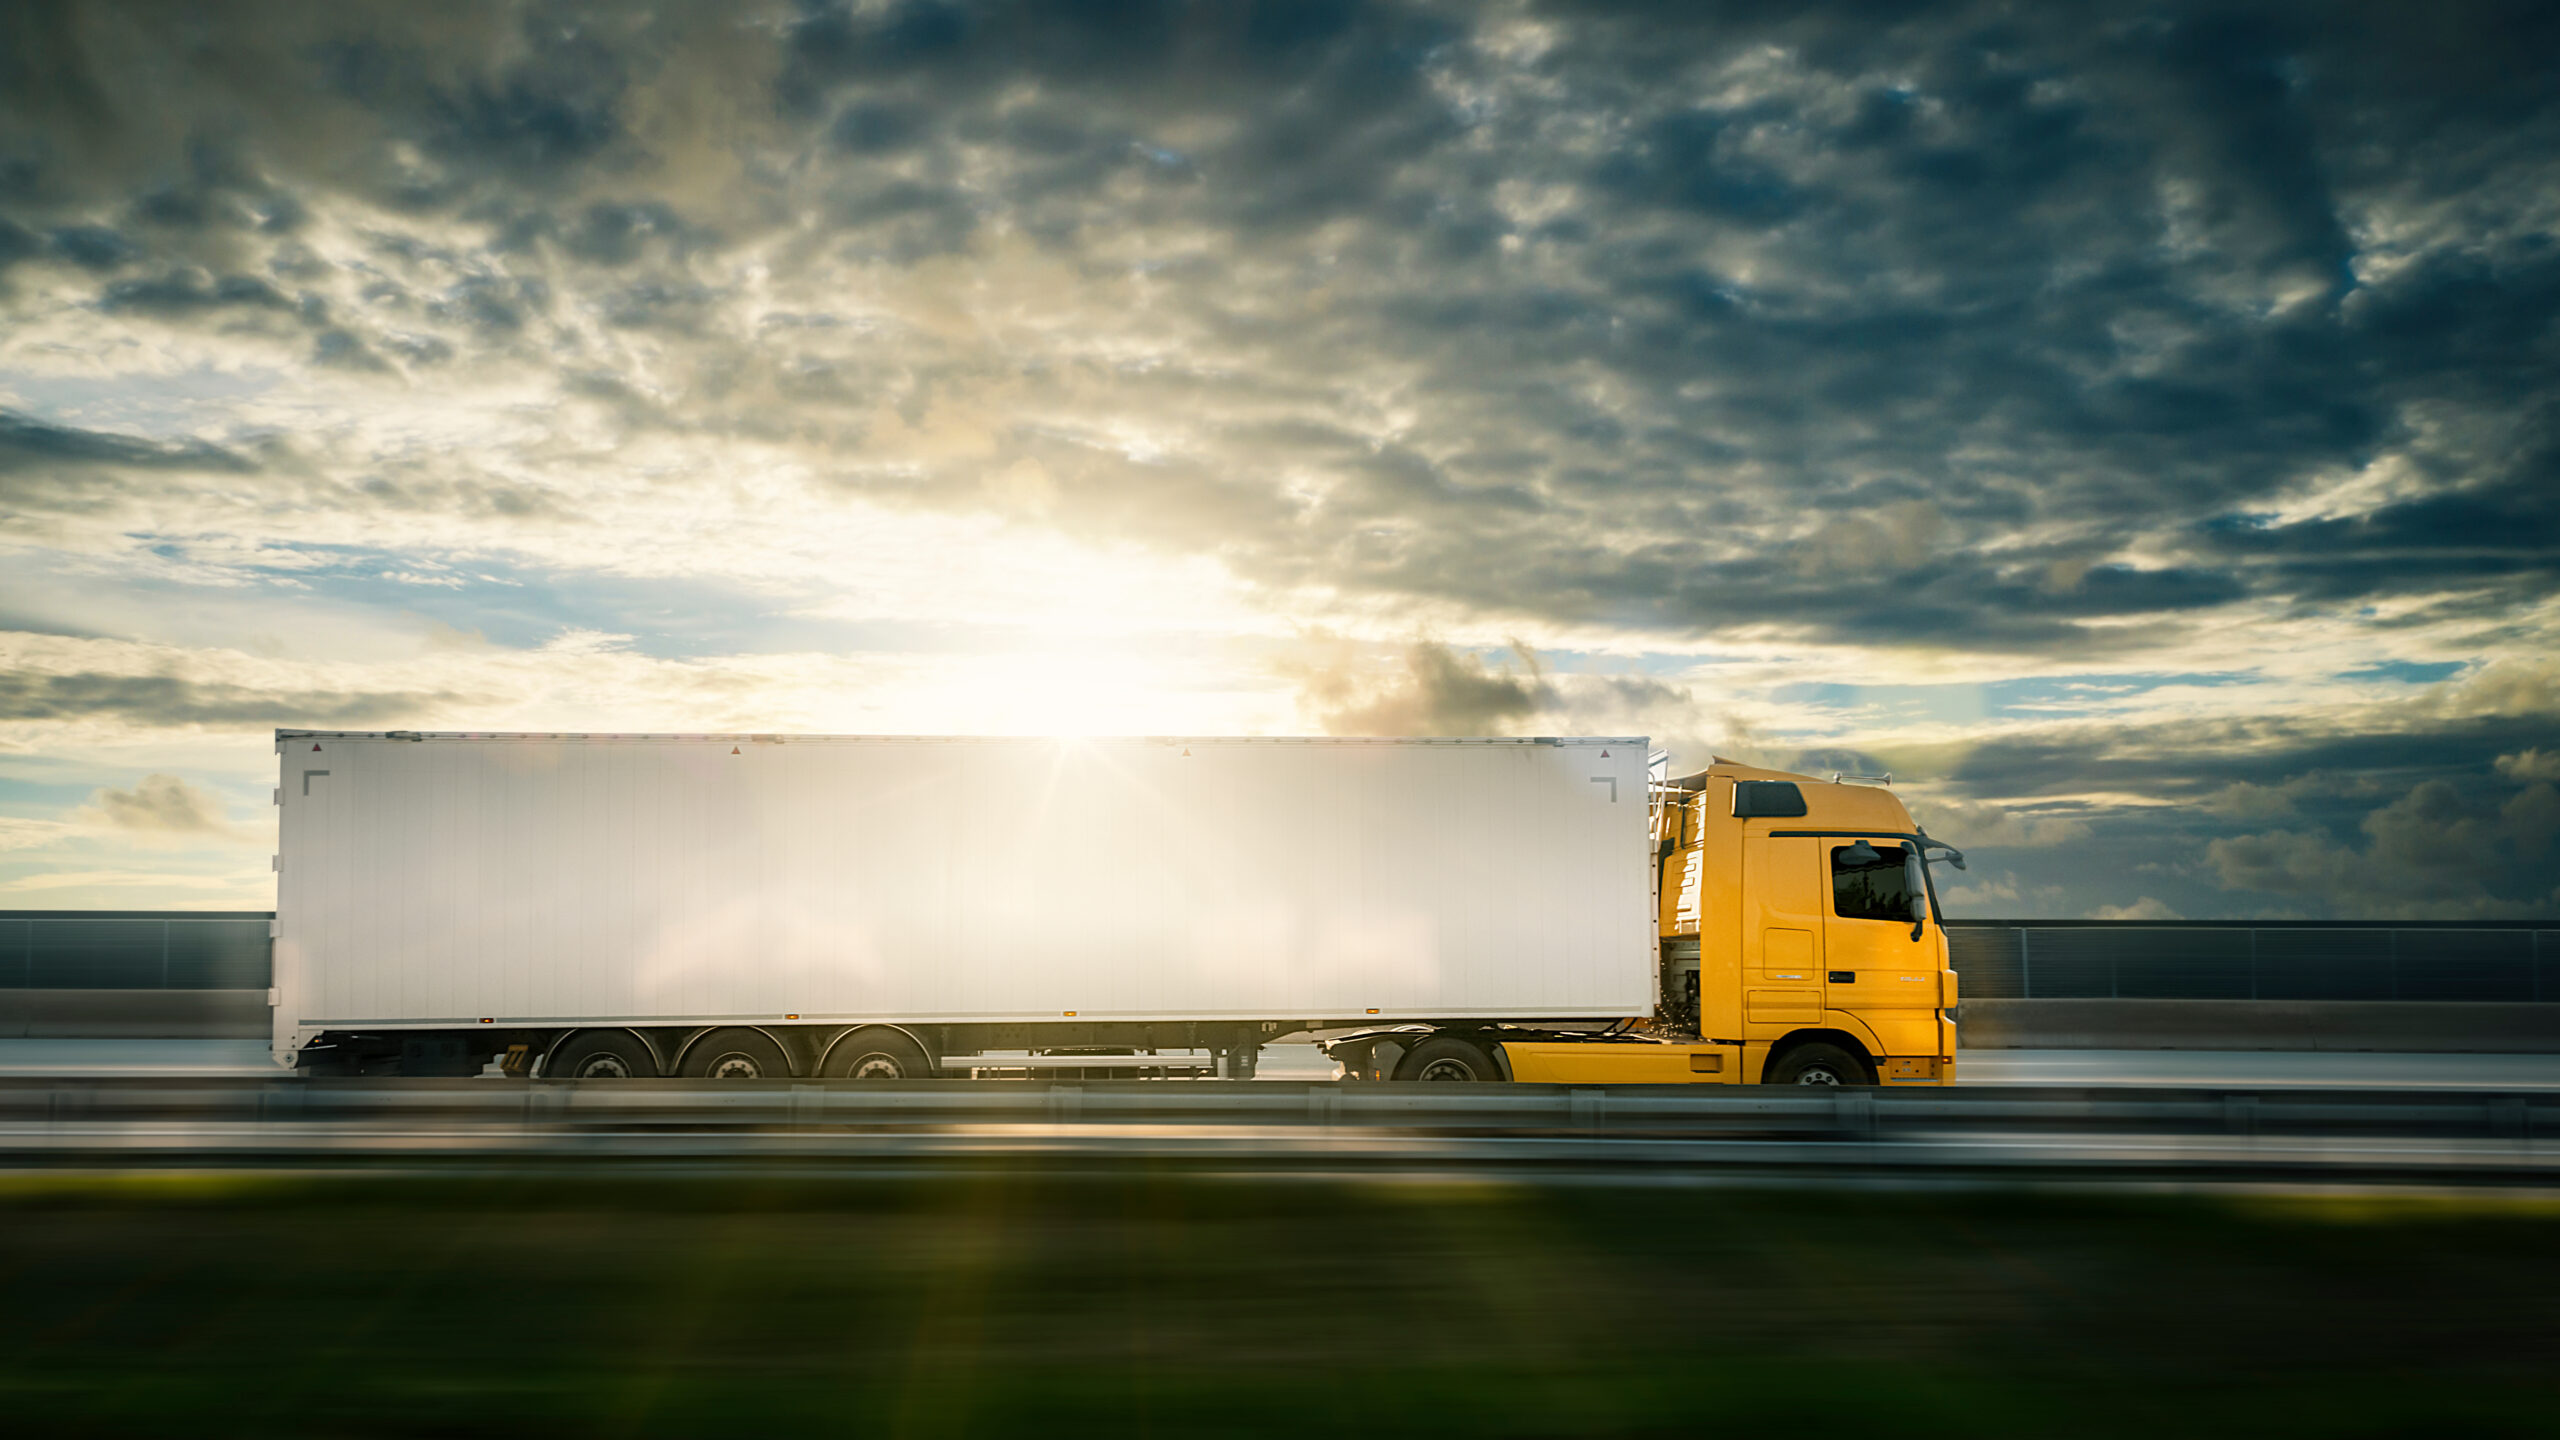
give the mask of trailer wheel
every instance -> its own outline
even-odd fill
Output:
[[[680,1070],[685,1077],[724,1079],[759,1079],[788,1078],[793,1072],[779,1045],[760,1031],[744,1028],[719,1029],[701,1038],[688,1052]]]
[[[830,1054],[824,1072],[830,1078],[888,1081],[933,1078],[936,1070],[921,1047],[904,1033],[884,1027],[873,1027],[858,1031],[839,1042]]]
[[[652,1078],[658,1074],[656,1062],[648,1047],[637,1036],[625,1031],[601,1030],[575,1033],[556,1050],[544,1069],[546,1078],[593,1079]]]
[[[1872,1083],[1865,1065],[1853,1054],[1838,1046],[1819,1042],[1803,1044],[1790,1050],[1764,1075],[1764,1083],[1784,1085],[1821,1086],[1864,1086]]]
[[[1480,1082],[1500,1081],[1501,1076],[1490,1055],[1482,1048],[1468,1041],[1443,1036],[1423,1040],[1397,1065],[1393,1079],[1401,1081]]]

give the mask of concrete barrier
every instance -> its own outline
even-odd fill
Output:
[[[0,1038],[91,1039],[257,1039],[270,1035],[270,1011],[265,990],[81,989],[0,989]]]
[[[2465,1002],[2087,999],[1966,999],[1958,1010],[1960,1044],[1970,1049],[2121,1049],[2560,1054],[2560,1004]]]

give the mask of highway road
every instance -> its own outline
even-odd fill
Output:
[[[1967,1085],[2311,1086],[2370,1089],[2560,1090],[2560,1055],[2493,1055],[2283,1051],[1974,1050],[1963,1053],[1959,1074]],[[256,1041],[0,1039],[0,1076],[267,1076],[277,1073]],[[1333,1067],[1313,1045],[1268,1046],[1259,1062],[1259,1080],[1306,1081],[1330,1078]]]

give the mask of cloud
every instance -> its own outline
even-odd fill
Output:
[[[2292,798],[2281,789],[2242,781],[2235,781],[2202,800],[2202,808],[2215,815],[2245,822],[2261,822],[2293,814],[2295,808]]]
[[[55,847],[72,837],[75,828],[66,822],[25,817],[0,816],[0,852]]]
[[[1963,848],[2050,847],[2070,845],[2088,839],[2092,832],[2087,821],[2066,813],[2016,812],[1997,804],[1936,796],[1908,801],[1916,822]]]
[[[2502,716],[2560,716],[2560,660],[2515,658],[2497,661],[2459,683],[2447,698],[2447,705],[2457,713]]]
[[[1439,642],[1425,640],[1412,643],[1389,665],[1363,665],[1352,648],[1338,643],[1323,647],[1331,653],[1285,666],[1299,682],[1301,705],[1317,716],[1326,734],[1384,736],[1509,734],[1515,724],[1536,715],[1556,701],[1555,692],[1541,674],[1536,657],[1524,647],[1513,647],[1519,674],[1507,659],[1498,669],[1475,655],[1460,653]]]
[[[152,838],[214,837],[224,839],[241,838],[229,822],[217,797],[177,776],[158,772],[146,776],[130,789],[101,788],[92,795],[88,808],[108,827]]]
[[[35,871],[0,879],[0,893],[39,897],[51,908],[126,908],[141,905],[158,905],[173,908],[219,908],[264,909],[274,906],[273,877],[259,873],[241,872],[193,874],[162,867]]]
[[[2499,774],[2515,781],[2560,781],[2560,749],[2548,752],[2535,748],[2496,757],[2495,768]]]
[[[249,474],[258,468],[255,462],[232,451],[200,441],[157,441],[52,424],[0,409],[0,475],[62,467],[99,466],[135,469],[194,470]]]
[[[2021,896],[2014,875],[2005,874],[1996,878],[1986,875],[1973,878],[1968,883],[1949,883],[1959,879],[1955,873],[1940,874],[1937,880],[1942,901],[1953,910],[1978,912],[1994,906],[2013,906]]]
[[[201,54],[102,8],[30,31],[4,111],[30,167],[18,224],[96,288],[101,316],[383,386],[426,364],[598,377],[658,396],[650,428],[694,456],[753,436],[779,463],[824,466],[845,491],[974,512],[1011,503],[982,476],[1036,460],[1052,474],[1051,524],[1206,555],[1252,579],[1565,622],[2051,656],[2148,647],[2240,602],[2484,587],[2510,600],[2552,593],[2550,365],[2531,321],[2560,303],[2560,263],[2530,244],[2560,109],[2512,67],[2513,37],[2466,20],[2422,31],[2377,10],[2311,24],[2170,13],[2112,26],[2006,16],[1999,46],[1978,43],[1990,10],[1948,3],[1876,27],[1852,12],[1718,12],[1713,23],[1638,24],[1604,7],[1331,6],[1283,21],[1251,8],[1152,26],[1035,3],[810,7],[753,22],[680,4],[558,22],[494,11],[435,25],[392,5],[262,11]],[[2379,466],[2409,478],[2351,514],[2328,513],[2323,485]],[[2462,157],[2422,187],[2372,153]],[[565,410],[526,449],[558,458],[582,442]],[[1144,461],[1099,440],[1152,430]]]
[[[2144,896],[2129,905],[2101,905],[2090,911],[2090,918],[2114,921],[2173,920],[2182,918],[2174,909],[2153,897]]]
[[[2351,888],[2360,860],[2350,851],[2334,846],[2321,835],[2281,830],[2212,840],[2206,855],[2226,888],[2259,891],[2280,895],[2313,895],[2327,900]]]
[[[2560,835],[2560,792],[2547,782],[2537,782],[2499,803],[2465,793],[2447,780],[2424,780],[2400,798],[2367,814],[2359,827],[2366,839],[2361,848],[2338,844],[2323,834],[2286,830],[2214,839],[2205,854],[2224,887],[2318,900],[2341,914],[2449,918],[2547,914],[2560,897],[2549,864],[2555,835]]]
[[[1914,776],[1934,828],[2017,851],[2020,904],[2044,905],[2066,858],[2135,868],[2162,904],[2360,903],[2326,857],[2375,810],[2438,780],[2482,816],[2546,768],[2560,644],[2559,99],[2547,82],[2552,23],[2520,12],[2117,6],[2053,15],[1971,0],[1891,8],[1367,3],[1118,10],[1023,1],[569,8],[253,4],[192,30],[139,3],[32,9],[0,60],[0,624],[171,647],[0,670],[0,745],[50,747],[70,732],[606,711],[1042,719],[1042,694],[1154,731],[1199,714],[1239,728],[1646,733],[1677,752]],[[435,624],[496,637],[476,668],[409,661],[403,637]],[[629,652],[508,669],[564,630],[632,636]],[[2217,891],[2214,841],[2241,872],[2294,888]],[[2083,914],[2100,889],[2074,877],[2054,908]]]
[[[1516,640],[1496,654],[1461,649],[1427,637],[1396,646],[1362,644],[1338,635],[1320,633],[1301,637],[1271,668],[1294,687],[1298,713],[1324,733],[1342,735],[1587,735],[1646,736],[1678,764],[1705,764],[1710,752],[1738,749],[1732,723],[1712,720],[1687,687],[1642,674],[1598,670],[1560,671],[1530,646]]]
[[[403,692],[369,694],[323,691],[273,693],[219,681],[200,682],[169,675],[0,671],[0,722],[109,717],[144,726],[354,726],[397,719],[413,723],[465,698],[450,694]]]

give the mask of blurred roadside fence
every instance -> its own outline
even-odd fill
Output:
[[[1965,999],[2126,999],[2545,1003],[2560,1002],[2560,921],[2389,923],[2313,922],[1949,920],[1946,930]]]
[[[1964,1044],[1984,1048],[2250,1048],[2560,1053],[2560,922],[2148,922],[1959,919],[1947,924],[1954,964],[1962,978]],[[271,911],[0,911],[0,1038],[256,1039],[268,1035]]]

